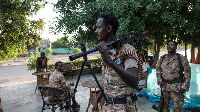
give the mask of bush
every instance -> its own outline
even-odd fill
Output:
[[[47,47],[45,53],[47,57],[50,57],[50,54],[54,51],[52,49],[48,48]]]
[[[97,59],[88,59],[88,61],[91,65],[91,69],[92,68],[100,67],[101,61],[102,63],[102,58],[100,57],[95,58]],[[70,61],[65,63],[72,63],[73,67],[74,70],[79,69],[81,69],[81,67],[83,60],[79,58],[79,59],[74,60],[76,61]],[[84,69],[88,67],[84,66]]]
[[[48,71],[54,71],[55,69],[55,64],[54,63],[50,63],[49,65],[48,63]]]
[[[29,68],[26,70],[31,70],[29,71],[37,69],[36,68],[36,62],[38,57],[40,57],[40,53],[38,51],[38,54],[37,52],[35,56],[32,52],[28,61],[28,64],[26,66]]]
[[[81,49],[77,48],[73,48],[73,53],[80,53],[81,51]]]

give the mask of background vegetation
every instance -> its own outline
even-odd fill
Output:
[[[95,58],[97,59],[88,59],[88,61],[91,65],[91,68],[97,68],[101,67],[102,58],[100,57]],[[65,63],[69,63],[73,65],[72,69],[75,70],[80,70],[81,68],[81,67],[83,60],[79,58],[79,59],[73,61],[63,62]],[[48,65],[48,70],[53,71],[55,70],[55,65],[56,64],[52,63]],[[84,70],[85,69],[89,67],[84,66]]]
[[[199,60],[200,56],[200,39],[199,35],[200,25],[200,0],[138,0],[119,0],[115,1],[111,0],[89,0],[73,1],[59,0],[55,5],[56,11],[60,13],[60,15],[57,19],[56,25],[55,32],[60,32],[64,31],[65,34],[75,33],[74,38],[76,43],[74,44],[79,44],[83,42],[87,42],[88,46],[92,46],[97,43],[96,34],[93,32],[97,29],[95,25],[99,15],[102,13],[112,13],[116,15],[119,20],[120,26],[117,35],[119,37],[123,34],[132,31],[136,31],[141,32],[149,29],[151,33],[152,40],[155,59],[151,67],[155,67],[157,60],[159,56],[160,48],[165,45],[168,40],[172,39],[176,40],[180,44],[187,46],[189,44],[193,46],[192,49],[197,46],[199,49]],[[192,59],[191,62],[195,61],[194,60],[194,53],[193,50],[191,54]],[[198,62],[200,63],[200,59]]]
[[[39,45],[40,40],[41,42],[40,33],[43,29],[44,23],[42,19],[34,20],[30,20],[29,17],[35,14],[46,4],[45,0],[0,0],[0,60],[6,60],[10,58],[15,57],[23,53],[23,51],[29,50],[31,48]]]
[[[146,30],[150,30],[152,40],[152,44],[146,43],[144,44],[151,47],[151,51],[153,48],[154,58],[154,62],[151,67],[155,67],[157,60],[159,56],[160,48],[166,46],[166,42],[171,39],[175,40],[180,44],[185,46],[185,51],[188,45],[191,45],[191,62],[194,63],[195,59],[194,48],[198,46],[198,54],[196,63],[200,63],[200,6],[200,0],[114,0],[116,1],[110,0],[58,0],[56,4],[54,4],[56,13],[58,11],[60,15],[59,15],[54,23],[56,27],[51,27],[52,32],[57,33],[63,32],[66,36],[62,37],[51,45],[55,48],[61,47],[68,48],[71,46],[79,47],[81,43],[85,42],[89,48],[94,47],[94,44],[97,44],[96,34],[94,32],[96,29],[96,22],[100,14],[105,13],[112,13],[116,15],[119,20],[120,24],[119,29],[117,33],[117,37],[119,37],[123,34],[127,33],[131,31],[135,31],[142,32]],[[37,13],[47,2],[44,0],[1,0],[0,3],[0,60],[6,60],[10,58],[14,58],[18,55],[24,53],[22,52],[26,50],[30,50],[30,48],[37,47],[41,41],[40,34],[43,29],[44,23],[42,19],[34,20],[30,20],[29,17]],[[72,41],[69,40],[68,34],[74,34]]]
[[[73,47],[73,43],[72,42],[68,40],[68,36],[65,37],[60,38],[59,37],[56,41],[52,42],[52,48],[69,48]]]

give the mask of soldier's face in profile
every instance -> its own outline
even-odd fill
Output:
[[[175,42],[169,42],[167,45],[167,50],[171,52],[175,52],[177,47],[175,44]]]
[[[61,63],[60,62],[56,68],[58,71],[62,71],[63,69],[63,64]]]
[[[97,35],[98,40],[105,40],[105,38],[107,34],[108,30],[107,32],[107,28],[103,21],[105,20],[103,18],[99,18],[97,21],[96,28],[97,26],[97,28],[95,32]]]

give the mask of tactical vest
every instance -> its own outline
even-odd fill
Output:
[[[164,80],[161,73],[161,77],[163,81],[163,82],[171,84],[175,83],[184,82],[184,72],[183,74],[184,69],[182,63],[181,64],[181,59],[180,54],[176,53],[177,59],[180,66],[179,77],[174,79],[174,80],[169,81],[171,80]],[[161,59],[161,65],[162,63],[165,58],[167,54],[166,54],[162,56]]]

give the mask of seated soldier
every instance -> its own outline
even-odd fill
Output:
[[[41,52],[41,57],[38,57],[36,63],[36,73],[39,72],[44,72],[46,67],[46,72],[47,70],[47,57],[46,57],[44,52]]]
[[[72,83],[68,85],[66,85],[66,82],[64,77],[62,73],[61,72],[63,69],[63,65],[61,61],[57,62],[55,64],[55,71],[51,73],[50,77],[49,78],[49,86],[52,87],[61,89],[67,91],[69,91],[74,84],[75,83]],[[73,104],[72,106],[74,109],[77,105],[78,107],[78,105],[75,100],[75,95],[73,94],[71,94]]]

